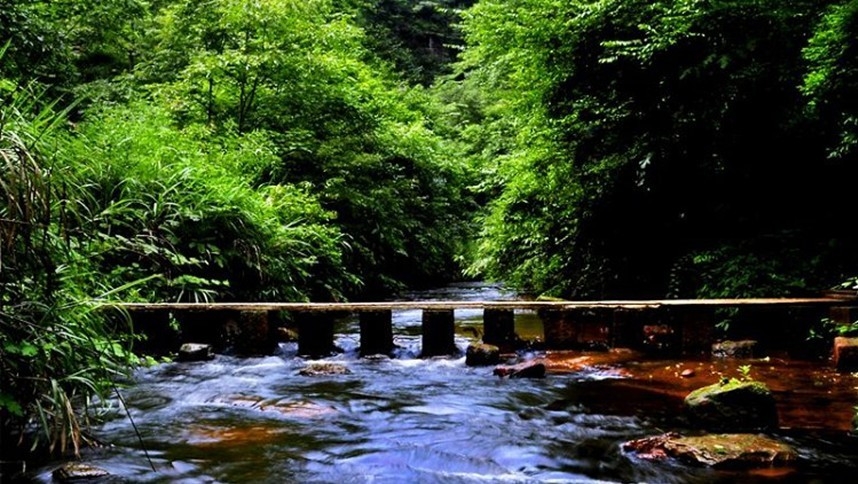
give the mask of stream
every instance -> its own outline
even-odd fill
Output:
[[[689,434],[679,411],[682,396],[691,388],[709,384],[736,368],[736,362],[632,360],[610,363],[582,354],[561,356],[557,367],[567,371],[551,371],[545,379],[501,379],[492,375],[492,367],[465,367],[464,350],[481,326],[482,311],[456,311],[458,357],[419,360],[421,312],[393,312],[396,353],[391,359],[359,359],[358,351],[359,328],[355,317],[338,324],[336,343],[345,352],[323,360],[346,365],[350,375],[304,376],[297,374],[308,362],[296,356],[297,344],[281,344],[277,355],[249,359],[218,355],[214,360],[200,363],[167,363],[136,371],[134,384],[120,391],[156,470],[152,469],[120,400],[112,400],[106,421],[92,433],[111,446],[84,451],[83,460],[113,474],[106,482],[270,482],[328,483],[627,482],[841,482],[858,474],[858,445],[848,433],[852,405],[858,402],[858,379],[850,375],[836,375],[827,364],[772,359],[753,362],[753,375],[770,384],[783,404],[781,430],[773,436],[795,447],[801,460],[786,472],[726,472],[665,461],[644,461],[621,451],[621,442],[674,430]],[[491,284],[460,284],[440,289],[406,294],[405,299],[503,300],[515,298],[515,294]],[[539,334],[542,325],[534,314],[517,314],[516,330],[527,338]],[[35,482],[51,482],[53,464],[30,474]],[[675,377],[680,368],[694,367],[698,375],[692,382]]]

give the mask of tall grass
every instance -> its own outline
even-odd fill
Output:
[[[23,86],[5,92],[0,112],[0,416],[4,446],[13,435],[55,452],[78,451],[85,442],[90,398],[110,393],[117,377],[127,373],[137,361],[130,348],[135,336],[108,309],[112,300],[280,300],[337,299],[357,280],[343,270],[340,234],[328,212],[302,188],[290,185],[254,186],[258,170],[272,160],[273,152],[263,136],[211,134],[204,129],[179,131],[163,111],[144,103],[93,114],[73,129],[53,104],[44,102],[38,88]]]
[[[56,112],[52,103],[43,103],[39,89],[31,85],[5,91],[0,116],[0,384],[0,419],[4,446],[13,434],[32,437],[33,448],[46,444],[48,450],[64,452],[71,448],[77,453],[84,438],[86,400],[93,395],[105,395],[116,375],[125,372],[132,355],[125,350],[130,332],[118,333],[89,302],[98,285],[82,284],[82,276],[93,271],[89,259],[79,251],[80,244],[73,235],[73,227],[88,215],[80,202],[81,188],[75,184],[58,160],[57,146],[62,140],[64,113]],[[41,432],[29,432],[37,427]]]

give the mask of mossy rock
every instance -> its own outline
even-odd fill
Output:
[[[772,429],[778,426],[778,417],[774,398],[771,392],[762,382],[733,380],[727,380],[695,390],[688,395],[685,400],[686,412],[692,425],[710,430],[742,432],[742,431]]]
[[[634,440],[623,444],[623,450],[634,453],[640,458],[648,460],[660,460],[670,457],[688,463],[722,469],[737,469],[766,468],[776,466],[788,466],[794,463],[798,458],[796,451],[786,444],[761,435],[751,434],[712,434],[700,436],[683,437],[674,433]]]
[[[500,351],[498,346],[480,343],[476,343],[468,346],[466,353],[466,366],[486,366],[499,364],[500,358]]]

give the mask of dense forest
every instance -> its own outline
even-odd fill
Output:
[[[700,297],[808,294],[858,275],[858,245],[849,218],[858,163],[858,1],[651,0],[425,0],[124,0],[86,1],[0,0],[0,415],[4,432],[38,421],[51,449],[80,444],[80,400],[106,391],[139,358],[132,351],[134,337],[108,309],[111,301],[350,300],[386,297],[398,290],[468,277],[498,279],[529,293],[574,298]]]

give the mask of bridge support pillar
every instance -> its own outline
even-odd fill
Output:
[[[569,313],[565,311],[549,309],[538,311],[539,316],[543,323],[545,343],[546,349],[567,349],[573,346],[576,341],[576,333],[574,325],[570,320]]]
[[[360,335],[360,355],[365,356],[377,354],[389,355],[393,352],[392,310],[381,310],[383,311],[363,312],[359,313]]]
[[[613,311],[610,345],[613,348],[624,348],[637,349],[641,347],[643,338],[641,315],[641,310],[620,308]]]
[[[514,325],[515,317],[514,310],[498,309],[484,309],[483,322],[484,328],[483,342],[487,344],[494,345],[505,350],[513,349],[516,341],[516,337]]]
[[[546,349],[589,349],[608,346],[613,322],[611,313],[599,308],[594,309],[554,310],[545,310],[538,312],[543,321]]]
[[[714,313],[712,309],[694,307],[682,308],[671,308],[671,319],[680,335],[680,352],[686,356],[710,355],[714,339]]]
[[[294,314],[298,329],[298,355],[313,358],[320,358],[328,356],[335,352],[334,339],[334,321],[332,316],[326,313],[298,312]]]
[[[138,334],[143,334],[145,339],[135,343],[135,350],[149,355],[160,356],[165,356],[178,350],[181,345],[179,332],[171,323],[171,315],[170,311],[146,310],[129,311],[133,331]]]
[[[429,357],[455,354],[457,351],[454,340],[454,331],[455,327],[453,310],[424,310],[422,314],[422,357]]]
[[[829,318],[835,323],[839,325],[849,325],[857,321],[858,321],[858,306],[835,306],[830,308],[829,313]]]
[[[236,328],[234,334],[228,334],[229,339],[237,353],[242,356],[259,355],[268,355],[272,353],[276,345],[271,328],[269,311],[240,311],[235,325],[227,328],[230,329]]]

